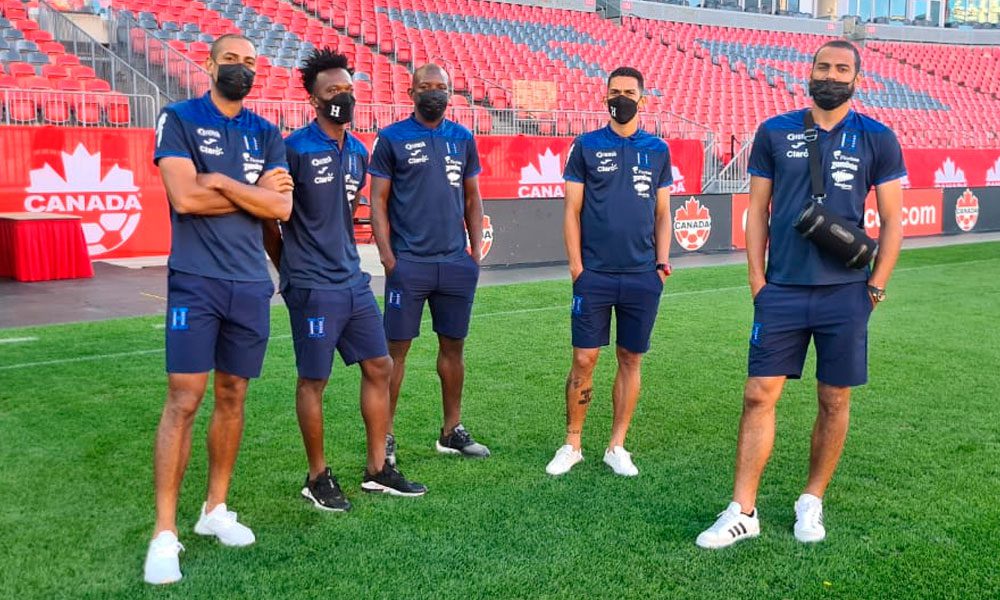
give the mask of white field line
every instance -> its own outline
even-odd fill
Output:
[[[30,337],[6,338],[0,338],[0,344],[8,344],[25,343],[29,342],[38,341],[39,337],[32,336]]]

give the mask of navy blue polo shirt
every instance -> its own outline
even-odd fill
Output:
[[[180,157],[192,160],[198,173],[220,173],[240,182],[253,185],[264,171],[279,167],[287,168],[284,143],[278,130],[274,125],[244,107],[233,119],[221,114],[207,92],[204,96],[172,104],[163,109],[157,121],[154,163],[165,157]],[[262,225],[258,218],[243,210],[224,215],[208,216],[176,213],[171,205],[172,244],[168,265],[173,270],[213,278],[238,281],[270,281],[262,236]]]
[[[364,280],[355,241],[351,203],[364,185],[368,162],[368,152],[360,140],[348,132],[345,136],[343,149],[314,122],[294,132],[286,140],[288,164],[294,181],[293,208],[290,220],[282,225],[283,247],[280,270],[282,290],[289,285],[310,289],[340,289],[353,287]]]
[[[433,129],[424,126],[412,117],[397,122],[381,130],[373,146],[370,175],[391,181],[389,204],[390,244],[396,256],[419,262],[449,262],[461,258],[466,249],[464,181],[478,175],[481,170],[478,152],[472,133],[463,126],[446,119]]]
[[[769,232],[769,251],[766,278],[768,282],[793,285],[833,285],[867,280],[867,271],[848,268],[799,234],[793,227],[797,217],[811,198],[809,160],[803,133],[806,108],[776,116],[764,121],[757,130],[747,169],[751,175],[772,179],[773,184]],[[906,176],[901,148],[895,135],[886,125],[851,110],[830,132],[818,127],[826,194],[825,206],[863,229],[864,201],[872,187]]]
[[[581,214],[581,251],[584,269],[617,273],[634,273],[654,270],[656,264],[655,243],[655,214],[657,191],[673,184],[669,148],[662,139],[641,130],[628,137],[619,136],[609,126],[578,136],[570,150],[564,173],[564,180],[584,184],[584,196]]]

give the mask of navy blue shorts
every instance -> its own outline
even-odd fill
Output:
[[[168,373],[201,373],[215,370],[246,378],[254,378],[260,375],[270,331],[270,300],[274,292],[272,281],[250,282],[223,280],[170,270],[168,277],[168,296],[165,329],[166,333],[166,369]]]
[[[573,284],[573,298],[571,307],[572,345],[577,348],[596,348],[608,345],[610,340],[611,313],[613,307],[616,317],[617,345],[631,352],[644,353],[649,350],[651,333],[656,320],[663,284],[657,271],[653,270],[641,273],[609,273],[584,270]]]
[[[334,290],[323,290],[289,287],[283,294],[289,314],[299,378],[327,380],[331,372],[335,349],[339,353],[345,365],[351,365],[369,359],[388,355],[388,350],[382,326],[382,316],[374,295],[367,281],[350,289]]]
[[[843,387],[863,385],[867,380],[867,328],[872,306],[865,282],[823,286],[798,286],[767,283],[754,298],[754,319],[752,327],[748,360],[748,374],[752,377],[785,376],[794,379],[800,379],[810,339],[815,342],[817,357],[816,376],[818,380],[829,385]]]
[[[449,262],[419,262],[398,258],[394,269],[385,281],[385,312],[384,323],[386,339],[393,341],[411,340],[419,336],[420,324],[425,300],[430,304],[434,332],[447,337],[461,340],[467,337],[472,308],[479,274],[479,267],[470,255],[464,254],[461,259]]]

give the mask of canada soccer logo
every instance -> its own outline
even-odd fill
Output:
[[[979,199],[972,193],[970,189],[966,189],[964,193],[959,197],[956,204],[955,215],[956,223],[961,230],[967,232],[971,231],[975,226],[978,220],[979,210]]]
[[[489,215],[484,215],[482,222],[482,232],[481,255],[481,259],[485,259],[491,248],[493,241],[493,229]],[[471,254],[471,245],[466,232],[466,251]]]
[[[712,222],[709,209],[701,204],[698,199],[693,196],[675,211],[673,227],[677,243],[687,251],[694,251],[700,249],[707,241],[710,235]]]
[[[49,163],[30,171],[30,182],[24,202],[25,211],[74,214],[82,217],[82,226],[90,256],[98,256],[112,251],[124,244],[134,233],[139,224],[142,208],[139,199],[139,188],[135,185],[132,171],[114,165],[102,177],[100,152],[91,154],[81,142],[71,154],[60,152],[64,176]]]

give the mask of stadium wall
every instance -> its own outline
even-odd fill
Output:
[[[922,43],[934,43],[968,45],[1000,45],[1000,30],[925,27],[913,26],[901,26],[866,24],[865,29],[865,38],[870,39]]]
[[[626,0],[621,3],[622,15],[658,20],[663,20],[713,26],[746,28],[769,31],[783,31],[793,33],[815,34],[829,36],[843,36],[843,23],[838,21],[789,17],[785,16],[706,9],[638,0]]]

